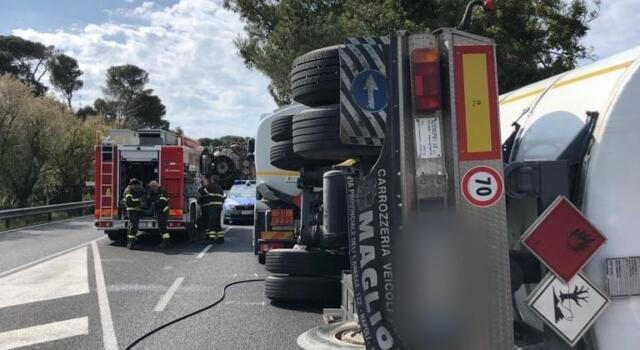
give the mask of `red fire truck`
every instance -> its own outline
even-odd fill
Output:
[[[122,196],[130,178],[140,179],[146,187],[150,181],[155,180],[168,192],[170,211],[168,229],[190,233],[194,232],[200,209],[197,203],[197,191],[200,186],[201,155],[202,149],[198,142],[165,130],[151,129],[137,130],[113,129],[109,137],[101,139],[95,148],[95,226],[106,233],[112,241],[123,240],[126,236],[128,222]],[[157,223],[152,213],[143,208],[143,214],[140,221],[140,231],[157,231]]]

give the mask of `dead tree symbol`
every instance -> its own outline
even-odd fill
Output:
[[[573,301],[577,306],[582,307],[580,303],[582,301],[586,303],[588,302],[588,295],[589,289],[584,286],[577,287],[577,284],[574,288],[573,292],[567,293],[560,292],[556,293],[555,287],[553,287],[554,309],[555,323],[557,323],[561,320],[565,319],[568,321],[573,321],[573,313],[571,309],[571,302]],[[565,314],[562,309],[563,309],[570,314]],[[570,301],[568,305],[565,304],[566,301]]]

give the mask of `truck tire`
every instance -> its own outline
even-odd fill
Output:
[[[341,301],[341,285],[340,280],[335,278],[317,277],[287,276],[268,276],[265,280],[265,297],[273,301],[328,307],[336,307],[340,305]]]
[[[339,105],[330,105],[326,106],[307,110],[294,116],[292,120],[293,151],[298,155],[305,158],[341,161],[345,160],[351,157],[378,156],[382,147],[376,146],[364,146],[344,145],[340,139],[340,126]]]
[[[273,273],[282,274],[309,276],[340,275],[342,271],[349,268],[349,260],[347,256],[335,254],[322,250],[282,249],[273,249],[268,252],[266,258],[266,270]]]
[[[293,140],[284,140],[286,141],[281,141],[272,146],[270,152],[270,161],[272,165],[284,170],[297,171],[305,167],[313,167],[326,166],[331,164],[331,161],[326,161],[305,158],[300,156],[293,152]]]
[[[274,142],[278,142],[292,139],[292,131],[291,127],[292,119],[293,115],[286,115],[275,118],[271,125],[271,138]]]
[[[270,154],[270,161],[272,165],[281,169],[293,171],[297,171],[301,169],[303,164],[303,158],[297,155],[293,151],[293,144],[291,140],[286,140],[278,142],[271,147]]]
[[[116,242],[124,242],[126,239],[127,231],[125,230],[107,230],[105,232],[110,240]]]
[[[339,49],[342,45],[336,45],[315,50],[298,57],[293,62],[290,77],[291,87],[293,100],[305,105],[314,107],[329,104],[339,103],[340,66],[339,55]]]

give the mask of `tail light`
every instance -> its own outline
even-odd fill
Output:
[[[259,245],[259,252],[265,252],[265,253],[273,249],[280,249],[285,248],[285,243],[283,242],[272,242],[266,243],[260,242]]]
[[[413,90],[416,110],[419,112],[432,112],[440,109],[442,105],[439,54],[437,48],[429,48],[427,49],[416,49],[412,51],[411,60],[413,67],[413,79],[414,83]]]
[[[114,224],[110,221],[97,221],[96,223],[95,221],[95,226],[100,227],[112,227],[113,225]]]
[[[183,216],[183,212],[182,209],[170,209],[169,212],[169,216],[172,218],[180,218]]]
[[[173,228],[185,227],[184,222],[173,222],[169,221],[167,226]]]
[[[296,207],[301,208],[302,206],[302,193],[300,193],[293,198],[293,202]]]

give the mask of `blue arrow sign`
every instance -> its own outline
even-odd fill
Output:
[[[354,102],[362,109],[369,112],[378,112],[385,108],[387,104],[387,84],[386,77],[377,70],[366,70],[357,74],[353,80],[351,88],[351,92]]]

